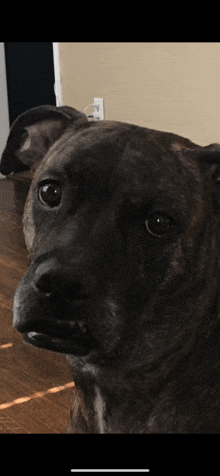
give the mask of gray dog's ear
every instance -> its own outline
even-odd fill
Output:
[[[0,172],[5,175],[22,170],[29,169],[35,169],[41,161],[52,144],[59,139],[67,127],[73,123],[73,132],[85,127],[89,124],[86,116],[82,113],[73,108],[66,106],[58,107],[47,105],[35,107],[23,113],[15,120],[11,128],[5,149],[3,152],[0,165]]]

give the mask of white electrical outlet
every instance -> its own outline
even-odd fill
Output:
[[[94,100],[93,107],[94,111],[92,115],[94,120],[104,120],[104,100],[101,98],[94,98]]]

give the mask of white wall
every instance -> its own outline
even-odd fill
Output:
[[[60,74],[60,58],[59,43],[57,42],[53,42],[53,49],[54,69],[55,79],[54,90],[56,98],[56,106],[61,106],[63,105],[62,94],[62,90]]]
[[[0,157],[5,147],[10,128],[9,125],[8,99],[7,96],[6,73],[5,62],[4,47],[4,43],[1,42],[0,45]],[[0,178],[3,178],[3,175],[0,174]]]

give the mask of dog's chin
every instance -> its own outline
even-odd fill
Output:
[[[93,349],[97,347],[97,343],[85,326],[82,322],[77,322],[71,331],[64,328],[62,333],[59,327],[57,330],[56,327],[49,329],[32,330],[22,333],[25,341],[26,342],[36,347],[60,353],[76,355],[77,356],[85,356],[89,354]]]

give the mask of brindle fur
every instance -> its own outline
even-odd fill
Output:
[[[13,325],[21,332],[33,331],[43,315],[45,330],[52,322],[55,327],[63,320],[70,323],[78,319],[84,320],[99,346],[87,355],[74,355],[74,349],[66,355],[72,369],[76,387],[73,406],[70,415],[69,432],[77,433],[220,433],[220,362],[219,289],[220,281],[219,176],[220,146],[214,144],[204,148],[176,135],[112,121],[88,122],[85,116],[71,108],[56,108],[45,106],[28,111],[14,124],[2,159],[1,172],[12,173],[15,161],[23,161],[35,170],[24,213],[24,233],[30,256],[30,265],[15,294]],[[57,173],[62,184],[62,201],[57,210],[45,208],[38,200],[38,188],[45,179],[52,179]],[[168,236],[156,237],[149,234],[145,225],[146,218],[155,211],[162,211],[173,217],[177,227]],[[43,292],[37,292],[39,274],[41,279],[50,276],[53,300]],[[75,308],[73,288],[75,284],[86,297],[80,311]],[[19,138],[25,127],[26,136],[21,142]],[[63,302],[62,313],[59,308],[59,299]]]

